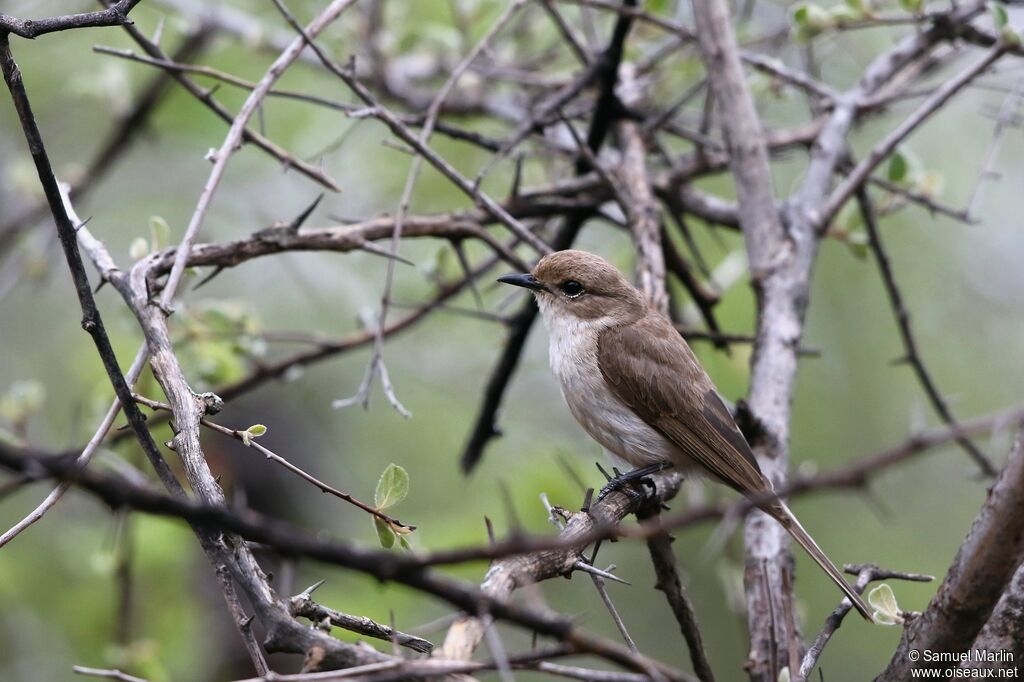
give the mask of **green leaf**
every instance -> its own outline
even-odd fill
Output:
[[[247,428],[246,432],[253,438],[257,438],[264,435],[267,431],[267,426],[260,424],[255,424]]]
[[[377,533],[381,546],[385,548],[390,548],[394,545],[396,536],[387,523],[378,517],[373,518],[375,529]]]
[[[412,551],[412,547],[404,535],[399,535],[398,537],[400,545],[402,548],[408,551]]]
[[[138,260],[146,256],[150,253],[150,246],[144,238],[140,237],[136,237],[131,243],[129,247],[129,256],[134,260]]]
[[[872,9],[870,0],[846,0],[844,5],[858,18],[868,17],[871,13]]]
[[[378,482],[375,493],[375,504],[378,510],[382,510],[392,507],[400,503],[407,496],[409,487],[409,476],[404,468],[393,463],[388,465],[382,474]]]
[[[804,2],[799,4],[794,8],[792,16],[798,35],[801,39],[808,39],[832,27],[833,22],[828,11],[813,3]]]
[[[905,156],[901,152],[897,150],[890,156],[887,171],[887,180],[898,183],[903,181],[906,177],[908,173],[908,163]]]
[[[923,6],[923,0],[900,0],[900,5],[905,11],[917,14],[920,12]]]
[[[1002,27],[1000,31],[1000,38],[1005,45],[1012,47],[1020,47],[1022,42],[1021,36],[1017,32],[1012,25],[1006,24],[1008,25]]]
[[[6,393],[0,397],[0,418],[13,425],[23,424],[31,416],[42,408],[46,400],[46,390],[44,385],[36,380],[13,381]]]
[[[151,216],[149,224],[150,226],[152,250],[155,252],[161,250],[169,245],[170,239],[170,228],[165,219],[159,216]]]
[[[868,595],[868,602],[875,610],[873,616],[878,623],[886,625],[902,624],[904,621],[894,594],[890,586],[886,583],[882,583],[870,591]]]
[[[866,259],[869,254],[869,246],[867,234],[861,231],[848,234],[846,238],[846,243],[851,253],[860,260]]]
[[[1008,15],[1005,6],[1000,2],[991,1],[987,3],[989,11],[992,16],[994,24],[997,29],[1001,29],[1008,24]]]
[[[933,198],[939,196],[942,192],[944,184],[944,176],[933,170],[919,172],[914,179],[914,186],[917,191],[929,197]]]
[[[251,446],[252,440],[266,434],[267,428],[261,424],[256,424],[249,427],[245,431],[241,431],[239,434],[244,445],[247,447]]]
[[[846,22],[852,22],[863,18],[864,14],[844,5],[839,5],[832,7],[829,11],[829,16],[832,21],[838,24]]]

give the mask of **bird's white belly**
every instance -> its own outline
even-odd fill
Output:
[[[601,330],[593,321],[567,320],[547,320],[550,337],[549,356],[551,367],[560,384],[562,394],[572,414],[589,435],[610,453],[637,467],[664,461],[679,463],[684,458],[674,445],[646,423],[614,395],[607,385],[598,365],[596,344]]]

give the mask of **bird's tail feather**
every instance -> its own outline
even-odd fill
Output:
[[[860,596],[847,581],[841,572],[821,549],[792,513],[785,505],[780,503],[772,506],[767,510],[787,531],[792,537],[829,576],[851,602],[854,608],[869,622],[874,622],[870,609]]]

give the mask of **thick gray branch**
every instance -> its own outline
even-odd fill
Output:
[[[913,668],[925,668],[936,663],[911,661],[907,654],[909,649],[956,653],[968,650],[992,613],[1005,588],[1018,569],[1024,556],[1024,423],[1022,421],[1006,464],[983,505],[936,595],[921,615],[908,622],[902,639],[887,669],[877,678],[877,682],[892,682],[909,679]]]

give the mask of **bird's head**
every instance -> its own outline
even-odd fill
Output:
[[[640,317],[645,311],[644,297],[614,266],[602,257],[581,250],[564,250],[547,255],[538,262],[531,273],[505,275],[497,281],[533,290],[544,319],[567,316],[584,320],[597,320],[607,318],[611,321],[625,323]]]

